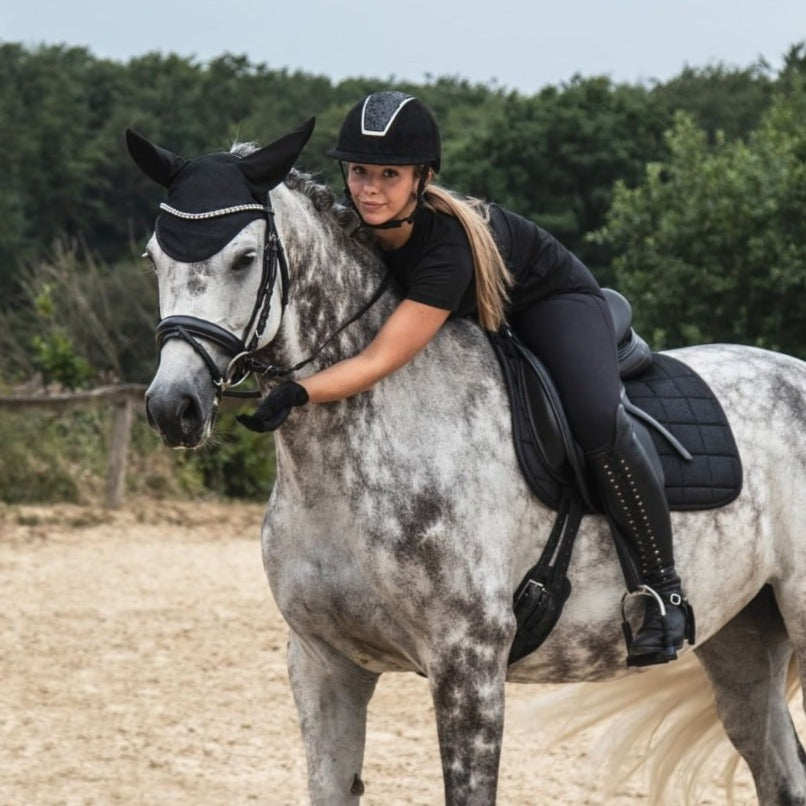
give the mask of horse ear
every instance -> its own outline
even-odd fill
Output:
[[[240,161],[239,166],[248,182],[260,192],[268,192],[283,180],[289,172],[312,134],[316,119],[312,117],[299,127],[283,137],[245,157]]]
[[[130,155],[139,168],[150,178],[159,184],[167,188],[172,179],[187,162],[184,158],[168,150],[153,144],[144,137],[132,129],[126,129],[126,136],[127,147]]]

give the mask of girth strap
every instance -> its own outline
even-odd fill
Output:
[[[565,488],[559,510],[551,533],[538,561],[527,573],[516,590],[513,607],[517,624],[517,631],[509,654],[508,663],[513,663],[534,651],[543,643],[559,620],[563,607],[571,592],[571,585],[567,575],[573,548],[583,515],[583,503],[578,491],[572,488]]]

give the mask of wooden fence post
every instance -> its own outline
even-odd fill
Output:
[[[22,412],[26,411],[62,413],[85,408],[95,408],[111,404],[114,408],[111,430],[107,478],[104,504],[108,508],[116,508],[121,505],[124,498],[127,459],[131,428],[136,405],[141,405],[146,388],[144,384],[118,384],[85,391],[49,394],[21,395],[0,395],[0,411]]]
[[[105,499],[105,507],[114,509],[120,507],[124,495],[128,448],[133,414],[133,403],[130,396],[124,395],[114,406],[109,454],[109,459]]]

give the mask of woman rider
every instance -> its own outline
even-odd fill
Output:
[[[491,204],[486,217],[482,205],[459,199],[430,183],[440,167],[441,146],[438,125],[426,104],[402,92],[384,91],[369,95],[350,110],[328,155],[340,161],[348,196],[365,226],[372,229],[385,263],[402,289],[404,297],[372,341],[362,351],[298,382],[281,383],[262,403],[253,417],[238,418],[253,430],[274,430],[286,420],[292,406],[335,401],[360,393],[406,364],[428,344],[449,316],[472,316],[487,330],[497,331],[505,320],[552,374],[576,439],[586,455],[588,466],[605,510],[637,560],[642,580],[663,598],[668,642],[664,640],[664,621],[655,598],[648,597],[644,621],[628,647],[628,664],[647,665],[673,659],[687,633],[688,608],[674,564],[670,518],[665,496],[622,406],[613,323],[600,287],[584,264],[547,232],[522,217]]]

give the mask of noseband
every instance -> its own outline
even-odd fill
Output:
[[[166,317],[159,322],[156,329],[156,338],[160,351],[168,339],[180,338],[192,347],[208,368],[216,393],[216,404],[222,395],[234,397],[261,397],[260,391],[237,392],[233,390],[253,373],[274,378],[288,376],[313,361],[330,342],[378,301],[391,283],[388,272],[380,285],[364,305],[320,344],[309,357],[291,367],[281,367],[261,361],[256,354],[271,311],[271,301],[279,276],[281,284],[281,319],[286,307],[290,282],[288,268],[284,250],[278,234],[268,193],[266,205],[247,204],[201,213],[189,213],[177,210],[164,203],[159,206],[163,211],[181,218],[199,220],[250,210],[259,210],[265,214],[266,232],[263,254],[262,277],[250,318],[240,337],[212,322],[189,315],[174,315]],[[230,359],[227,369],[222,373],[209,353],[198,339],[211,341],[223,349]]]

